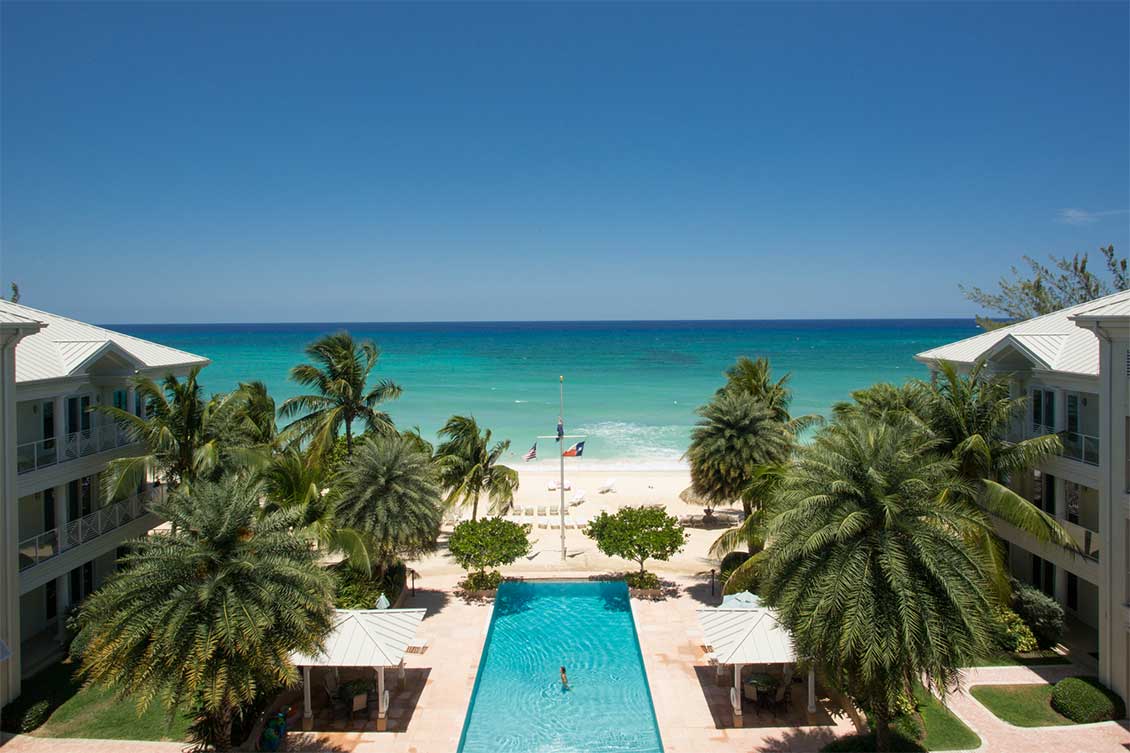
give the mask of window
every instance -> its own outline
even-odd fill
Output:
[[[44,531],[49,531],[57,527],[55,508],[54,488],[49,488],[44,491],[42,496],[44,520]]]
[[[1067,396],[1067,412],[1066,431],[1074,433],[1079,432],[1079,399],[1078,395],[1072,394]]]
[[[1034,505],[1054,517],[1056,500],[1055,489],[1055,478],[1049,474],[1044,473],[1039,470],[1033,470],[1032,501]]]
[[[43,421],[43,431],[42,436],[46,439],[54,438],[55,433],[54,424],[54,405],[53,401],[45,401],[41,404],[42,410],[41,410]]]
[[[1034,434],[1045,434],[1054,432],[1055,420],[1055,394],[1054,390],[1034,389],[1032,395],[1032,426]]]
[[[118,409],[123,410],[127,410],[128,393],[125,389],[114,390],[113,397],[113,406]]]
[[[83,396],[80,400],[80,424],[81,430],[85,432],[90,430],[91,426],[91,398],[88,396]]]
[[[1066,606],[1073,611],[1078,611],[1078,577],[1072,573],[1068,573],[1066,583]]]

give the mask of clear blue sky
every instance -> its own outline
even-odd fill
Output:
[[[2,8],[0,278],[20,281],[27,304],[100,322],[681,318],[879,317],[967,315],[974,311],[958,292],[959,281],[989,285],[1023,255],[1130,248],[1130,20],[1127,3],[1054,5],[998,4],[767,5],[483,4],[4,4]]]

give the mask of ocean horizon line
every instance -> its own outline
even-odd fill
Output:
[[[124,322],[102,323],[97,326],[105,327],[204,327],[279,326],[283,325],[309,327],[358,326],[481,326],[520,325],[577,326],[600,325],[720,325],[751,324],[822,324],[867,323],[888,324],[892,323],[929,324],[976,323],[976,318],[971,315],[958,317],[837,317],[775,318],[747,318],[737,319],[715,318],[665,319],[595,319],[493,320],[398,320],[364,321],[360,320],[320,321],[301,321],[293,320],[271,321],[163,322]]]

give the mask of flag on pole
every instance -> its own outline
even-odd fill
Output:
[[[567,449],[562,455],[566,457],[581,457],[583,453],[585,442],[581,440],[581,442],[576,443]]]
[[[537,455],[537,445],[536,441],[531,448],[524,456],[524,461],[530,461],[536,459]]]
[[[560,416],[557,423],[556,431],[557,437],[556,441],[560,442],[563,437],[564,433],[563,420]]]

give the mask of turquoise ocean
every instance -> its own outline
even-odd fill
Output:
[[[472,414],[499,439],[511,439],[508,460],[517,464],[539,434],[554,434],[558,410],[558,375],[565,375],[567,433],[588,435],[580,467],[679,468],[698,407],[724,382],[722,372],[740,355],[770,357],[775,373],[791,372],[794,393],[793,414],[826,413],[853,390],[881,381],[900,383],[927,373],[912,356],[923,350],[978,333],[972,320],[685,321],[609,322],[390,323],[108,325],[114,329],[211,358],[200,379],[208,393],[232,390],[240,381],[263,380],[278,403],[300,391],[287,377],[290,367],[304,360],[303,347],[321,335],[341,330],[376,341],[382,353],[376,375],[397,381],[404,389],[403,396],[386,407],[400,427],[418,426],[429,440],[450,415]],[[539,459],[523,467],[553,466],[553,440],[538,440]]]

